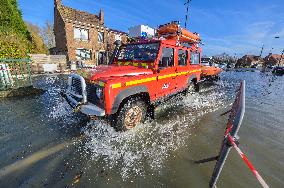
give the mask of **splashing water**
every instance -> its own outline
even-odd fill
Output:
[[[117,132],[105,122],[96,120],[88,123],[88,127],[82,128],[87,138],[84,148],[86,152],[90,152],[92,160],[96,162],[104,161],[104,168],[118,168],[121,176],[123,180],[127,180],[129,177],[138,176],[142,176],[146,174],[146,168],[159,173],[164,164],[165,160],[175,151],[187,144],[184,140],[191,135],[191,129],[202,115],[212,111],[217,110],[220,106],[224,106],[226,100],[225,92],[223,90],[224,85],[221,81],[218,85],[214,85],[188,97],[180,96],[175,97],[165,104],[161,105],[156,111],[156,120],[153,122],[147,122],[136,127],[126,132]]]
[[[61,128],[67,127],[71,124],[77,123],[81,120],[78,116],[78,114],[73,113],[72,109],[65,100],[61,97],[60,93],[62,90],[66,85],[67,76],[65,75],[42,75],[44,76],[39,76],[35,78],[34,85],[36,87],[46,90],[46,91],[43,96],[41,96],[42,100],[41,101],[45,107],[46,113],[42,114],[42,119],[44,119],[47,121],[53,121],[53,119],[56,123],[55,126],[57,126],[57,124],[61,124],[60,121],[61,122],[66,122],[61,125]]]

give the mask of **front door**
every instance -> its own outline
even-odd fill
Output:
[[[159,61],[158,69],[157,80],[156,97],[161,97],[166,96],[174,92],[176,87],[176,71],[174,53],[174,48],[170,47],[164,47],[163,46],[162,51]]]
[[[105,59],[105,52],[98,52],[98,63],[96,64],[101,65],[106,64]]]

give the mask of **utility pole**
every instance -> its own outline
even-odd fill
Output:
[[[284,49],[283,49],[280,59],[278,63],[278,65],[279,67],[283,58],[284,53]]]
[[[186,16],[185,25],[185,30],[187,28],[188,14],[189,8],[189,4],[191,1],[192,0],[187,0],[186,4],[185,2],[184,5],[185,7],[186,5],[186,15],[185,18]]]
[[[263,43],[261,50],[258,60],[258,64],[260,64],[261,57],[263,53],[264,48],[264,44]]]
[[[272,46],[269,52],[269,53],[273,53],[272,52],[274,49]],[[276,36],[275,35],[274,40],[276,39],[280,39],[280,36]]]
[[[282,53],[278,62],[278,65],[279,67],[282,60],[284,52],[284,48],[282,52]],[[280,36],[276,36],[273,38],[277,39],[280,39]]]
[[[260,54],[260,58],[261,58],[264,48],[264,44],[263,43]]]

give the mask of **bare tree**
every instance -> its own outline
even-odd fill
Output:
[[[49,23],[51,22],[46,21],[45,25],[42,29],[41,31],[41,35],[45,43],[48,48],[49,49],[55,47],[55,37],[53,28],[54,28],[53,24]]]
[[[221,53],[223,54],[213,56],[213,61],[216,63],[223,63],[229,65],[234,65],[236,62],[236,57],[234,57],[226,53]]]
[[[28,22],[26,22],[26,23],[28,30],[31,35],[31,40],[30,38],[31,46],[30,53],[41,53],[45,54],[48,53],[48,49],[44,42],[44,40],[42,36],[41,35],[41,28],[38,26]]]

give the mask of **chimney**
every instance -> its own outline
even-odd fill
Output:
[[[99,15],[99,19],[101,23],[104,23],[104,14],[103,10],[100,10]]]
[[[62,2],[61,4],[61,0],[54,0],[54,5],[55,7],[60,6],[61,6]]]

